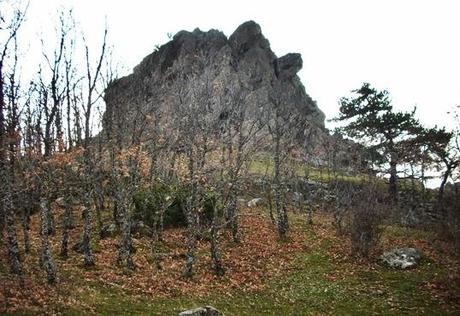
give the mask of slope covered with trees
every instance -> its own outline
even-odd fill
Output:
[[[296,74],[303,65],[299,54],[289,54],[277,59],[255,21],[242,24],[229,38],[217,31],[182,31],[141,62],[131,75],[117,79],[108,29],[101,30],[99,47],[90,49],[70,10],[59,14],[55,40],[41,39],[41,60],[31,81],[21,79],[21,67],[26,61],[20,50],[21,28],[27,16],[27,6],[17,6],[16,2],[0,1],[0,214],[1,247],[0,276],[3,286],[0,298],[1,312],[107,312],[105,300],[116,300],[129,293],[128,308],[136,308],[136,299],[166,313],[177,311],[159,298],[171,299],[177,293],[183,301],[210,299],[214,290],[227,301],[236,295],[245,304],[264,296],[278,303],[259,307],[260,313],[293,312],[289,302],[299,303],[298,311],[324,312],[326,306],[336,303],[335,311],[361,311],[361,306],[337,302],[339,296],[370,289],[358,286],[350,275],[357,272],[359,282],[365,281],[367,273],[378,279],[372,286],[398,301],[408,294],[391,282],[391,278],[404,276],[376,263],[382,248],[405,244],[399,228],[412,244],[426,252],[426,262],[407,276],[408,288],[422,291],[413,304],[396,304],[397,308],[435,311],[453,311],[459,307],[450,299],[458,285],[457,255],[449,255],[444,263],[439,254],[459,247],[458,193],[456,187],[447,185],[447,179],[458,179],[458,132],[423,127],[411,113],[394,112],[387,91],[380,92],[365,83],[352,97],[343,99],[339,121],[350,120],[343,131],[360,144],[326,133],[323,114],[309,97]],[[423,208],[436,217],[417,226],[430,232],[400,229],[401,216]],[[443,167],[443,180],[438,195],[424,187],[425,169]],[[388,311],[394,308],[371,297],[365,301],[377,311]],[[310,310],[303,302],[307,295],[319,304]],[[438,288],[439,282],[452,277],[452,287]],[[312,167],[315,156],[321,161],[321,169]],[[420,302],[431,295],[438,296],[425,305]],[[390,174],[388,183],[377,173]],[[237,308],[222,307],[235,314]],[[438,229],[445,235],[431,234]]]

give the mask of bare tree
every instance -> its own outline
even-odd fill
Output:
[[[96,61],[95,68],[91,68],[91,62],[89,48],[86,44],[85,47],[86,75],[85,80],[87,85],[86,96],[86,101],[84,105],[84,128],[85,136],[83,145],[84,149],[84,161],[85,167],[83,183],[84,181],[84,200],[85,208],[83,212],[84,222],[84,230],[82,244],[84,251],[84,261],[86,266],[94,265],[94,260],[91,243],[92,217],[92,207],[91,199],[94,188],[94,180],[92,174],[94,163],[90,145],[91,131],[92,109],[95,103],[100,100],[102,91],[98,91],[98,87],[102,74],[102,67],[106,52],[107,28],[104,31],[103,39],[100,54]]]
[[[233,241],[237,243],[240,241],[237,198],[241,190],[242,183],[244,172],[243,168],[258,147],[257,136],[263,126],[257,119],[250,118],[248,111],[249,108],[247,99],[251,92],[246,88],[236,79],[230,78],[224,89],[217,94],[223,95],[222,106],[218,121],[220,133],[219,134],[221,146],[220,184],[218,185],[223,207],[232,232]]]
[[[0,204],[1,212],[0,227],[3,232],[3,225],[6,225],[8,241],[8,251],[11,270],[16,274],[22,276],[23,272],[20,259],[15,224],[14,199],[14,181],[16,160],[16,156],[19,144],[19,138],[18,130],[19,126],[18,117],[18,87],[15,82],[17,75],[18,51],[17,42],[18,32],[24,20],[27,9],[27,7],[23,10],[13,10],[11,17],[2,16],[0,27],[1,35],[5,34],[5,41],[0,47],[0,175],[4,182],[3,188],[0,191]],[[15,45],[12,52],[10,48],[11,44]],[[9,119],[5,115],[6,111],[9,115]]]
[[[274,167],[273,180],[273,187],[278,230],[279,237],[283,239],[287,237],[289,226],[286,201],[285,202],[286,187],[284,181],[284,174],[289,163],[288,159],[291,152],[295,147],[300,145],[299,139],[303,134],[307,124],[297,108],[292,106],[290,100],[291,96],[288,93],[289,90],[284,87],[282,83],[277,81],[273,83],[273,89],[270,95],[270,99],[265,114],[262,118],[267,127],[270,138],[271,152],[273,159]]]
[[[52,255],[50,249],[49,245],[48,232],[48,228],[47,221],[49,209],[49,200],[43,197],[42,197],[40,201],[40,209],[41,229],[40,231],[42,246],[41,260],[40,261],[45,270],[47,274],[47,279],[49,283],[55,283],[57,280],[56,271]]]

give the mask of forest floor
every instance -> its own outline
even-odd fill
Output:
[[[393,226],[386,228],[380,246],[369,260],[360,260],[350,255],[348,237],[337,235],[332,225],[332,218],[326,213],[315,214],[313,225],[307,225],[302,214],[291,215],[291,229],[289,240],[282,242],[278,240],[275,228],[263,208],[244,209],[241,219],[241,244],[233,244],[225,231],[221,237],[222,258],[226,269],[225,277],[217,277],[212,274],[208,241],[200,241],[197,250],[197,261],[194,279],[186,280],[181,277],[184,260],[185,231],[181,229],[167,229],[161,249],[166,253],[160,271],[152,263],[149,238],[139,236],[134,239],[136,271],[131,271],[116,265],[117,237],[94,241],[96,266],[88,269],[83,267],[82,255],[72,251],[67,261],[58,257],[61,226],[51,242],[59,280],[56,285],[47,285],[45,274],[38,264],[40,241],[38,233],[38,216],[33,216],[31,234],[33,247],[31,253],[23,257],[26,277],[24,287],[20,289],[17,279],[8,273],[6,248],[0,244],[0,314],[62,314],[71,315],[92,314],[115,315],[174,315],[183,310],[210,304],[228,315],[395,314],[426,315],[447,314],[460,314],[460,257],[452,255],[451,246],[430,232]],[[414,246],[424,254],[421,264],[416,268],[402,271],[387,268],[379,264],[378,255],[384,250],[389,250],[397,246]],[[78,241],[81,228],[72,230],[72,245]],[[60,223],[62,214],[58,213],[55,220]]]

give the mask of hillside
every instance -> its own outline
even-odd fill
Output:
[[[60,314],[71,315],[86,314],[175,315],[180,311],[202,305],[213,305],[227,315],[296,315],[319,314],[457,314],[460,310],[458,291],[460,285],[458,257],[452,256],[450,246],[429,232],[395,226],[386,227],[381,247],[385,250],[397,246],[413,246],[422,250],[424,255],[422,263],[414,269],[403,271],[388,268],[375,261],[358,260],[350,254],[347,239],[337,235],[331,224],[333,218],[322,212],[315,214],[313,225],[306,225],[303,213],[296,213],[292,219],[292,231],[288,241],[280,243],[264,206],[242,211],[242,241],[240,245],[232,244],[224,231],[222,253],[227,274],[218,278],[208,269],[211,262],[207,249],[209,244],[205,239],[199,242],[196,276],[192,280],[183,279],[180,274],[183,260],[182,240],[187,233],[182,229],[170,229],[165,232],[162,250],[165,256],[160,271],[151,260],[149,238],[138,235],[134,238],[136,270],[124,270],[117,267],[115,249],[118,236],[93,240],[97,267],[85,269],[78,254],[72,251],[68,260],[56,259],[59,285],[46,285],[42,270],[35,265],[36,257],[28,256],[25,261],[26,287],[21,289],[13,276],[6,273],[6,256],[2,254],[0,264],[0,277],[2,288],[0,292],[1,312],[28,314]],[[59,247],[59,235],[51,238],[51,248],[56,252]],[[31,236],[37,236],[38,218],[33,216]],[[40,246],[36,237],[32,241],[32,254],[39,252]],[[70,236],[74,244],[78,239],[79,223]],[[56,209],[58,219],[63,213]]]

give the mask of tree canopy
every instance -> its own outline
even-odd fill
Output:
[[[384,90],[380,91],[374,88],[368,83],[364,83],[361,88],[351,91],[354,95],[350,97],[343,97],[340,101],[340,112],[338,117],[333,120],[338,121],[347,121],[347,125],[338,129],[343,133],[360,143],[365,145],[376,151],[382,159],[384,164],[389,164],[389,169],[383,171],[390,174],[390,185],[389,190],[393,198],[396,199],[397,189],[396,185],[397,173],[397,165],[400,161],[402,154],[405,149],[403,144],[409,139],[417,138],[423,132],[423,128],[420,123],[415,117],[415,113],[416,109],[410,112],[402,112],[394,110],[388,91]]]

